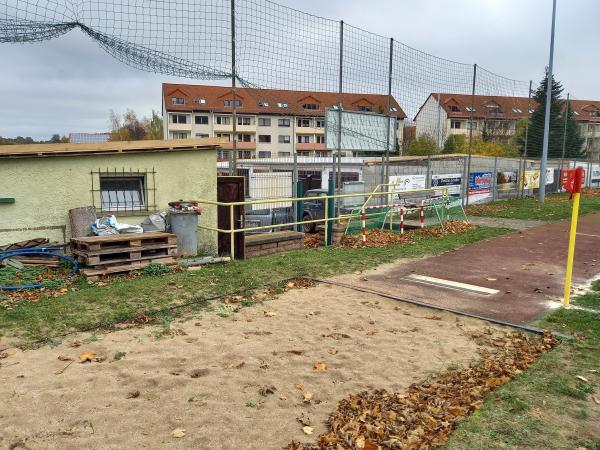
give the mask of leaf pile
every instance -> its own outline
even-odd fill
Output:
[[[311,234],[305,234],[304,241],[304,247],[307,248],[317,248],[322,246],[322,239],[320,233],[313,233]]]
[[[502,337],[487,337],[482,334],[474,337],[498,349],[492,352],[487,350],[482,353],[483,358],[467,367],[445,371],[429,380],[411,385],[406,393],[391,393],[384,390],[366,391],[353,395],[339,402],[337,410],[329,418],[327,423],[329,431],[318,438],[316,444],[292,443],[286,448],[292,450],[385,449],[432,449],[444,444],[460,420],[482,406],[486,395],[531,366],[539,356],[559,343],[548,331],[544,336],[530,336],[517,333],[507,333]]]
[[[466,210],[467,215],[479,216],[485,216],[491,213],[497,213],[507,211],[509,208],[509,206],[502,202],[498,203],[492,203],[486,204],[470,205]]]
[[[345,248],[378,247],[384,247],[389,245],[393,245],[413,242],[413,239],[410,233],[401,234],[396,232],[385,231],[385,230],[374,229],[372,230],[367,230],[366,235],[366,242],[364,246],[360,235],[343,235],[340,242],[340,247]]]
[[[439,237],[450,234],[458,234],[465,233],[475,228],[475,226],[465,221],[445,221],[443,227],[432,227],[424,228],[415,232],[421,236],[434,237]]]

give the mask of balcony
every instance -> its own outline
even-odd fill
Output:
[[[296,143],[296,150],[299,151],[322,151],[326,150],[326,146],[325,143]]]
[[[182,124],[180,123],[169,123],[168,126],[169,131],[190,131],[192,130],[192,126],[191,122],[190,122]]]

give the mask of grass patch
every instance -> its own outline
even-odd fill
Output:
[[[537,198],[515,199],[504,200],[477,205],[472,205],[466,208],[467,215],[528,220],[532,220],[551,221],[565,219],[571,217],[571,209],[572,205],[567,194],[554,194],[546,196],[546,203],[540,203]],[[600,211],[600,196],[587,196],[582,193],[580,205],[580,214],[585,214],[597,211]]]
[[[448,450],[503,449],[561,449],[582,447],[591,450],[600,448],[600,407],[590,400],[593,393],[598,397],[600,378],[600,315],[582,311],[559,309],[547,316],[534,325],[545,328],[549,328],[578,337],[574,341],[566,340],[554,350],[542,356],[529,370],[501,388],[489,397],[483,407],[461,423],[444,448]],[[574,304],[593,302],[600,306],[600,285],[596,283],[596,291],[574,299]]]
[[[199,271],[168,274],[161,276],[143,277],[131,279],[117,279],[105,286],[100,287],[81,284],[80,289],[56,298],[44,297],[37,302],[22,302],[0,311],[0,334],[24,345],[47,340],[70,332],[106,327],[145,315],[154,315],[169,308],[202,301],[213,296],[223,295],[246,289],[252,289],[290,277],[325,277],[369,268],[401,258],[417,257],[428,254],[436,254],[506,233],[507,229],[479,227],[465,233],[434,238],[416,238],[413,243],[378,248],[334,249],[321,248],[308,249],[222,265],[213,265]],[[165,313],[161,320],[167,324],[173,319]]]

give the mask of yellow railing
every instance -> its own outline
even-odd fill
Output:
[[[367,199],[360,208],[364,209],[368,207],[368,202],[375,197],[381,197],[400,194],[409,194],[429,192],[433,193],[442,192],[442,196],[447,196],[448,193],[447,188],[441,188],[421,189],[398,191],[388,191],[376,192],[380,189],[384,187],[396,186],[398,184],[379,184],[373,192],[363,193],[339,194],[311,197],[277,198],[246,201],[224,202],[200,199],[194,201],[201,205],[224,206],[229,208],[229,215],[230,229],[222,229],[205,225],[199,225],[197,228],[220,233],[226,233],[230,234],[230,255],[232,260],[235,259],[235,233],[254,231],[260,231],[306,224],[321,223],[327,224],[328,222],[339,221],[349,218],[353,214],[346,213],[333,217],[329,217],[329,201],[347,198],[363,197],[367,197]],[[247,228],[235,228],[235,207],[260,204],[260,205],[287,202],[299,202],[301,201],[324,201],[324,218],[302,221],[296,221],[285,223],[251,227]],[[325,226],[324,233],[325,243],[328,243],[328,227]]]

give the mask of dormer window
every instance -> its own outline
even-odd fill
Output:
[[[224,100],[224,102],[223,102],[225,107],[233,107],[234,105],[237,107],[241,107],[241,101],[239,100]]]
[[[450,109],[451,112],[460,112],[460,108],[456,105],[450,105],[449,109]]]
[[[535,111],[535,109],[531,108],[529,110],[530,115],[531,113],[532,115]],[[577,114],[579,113],[575,112],[576,115],[579,115]]]
[[[494,115],[502,114],[502,109],[497,105],[486,105],[486,107],[488,111],[489,114]]]
[[[360,105],[362,106],[358,106],[358,111],[367,112],[371,112],[373,111],[372,106],[368,106]]]
[[[258,104],[259,107],[268,107],[269,105],[269,103],[265,101],[259,101]]]
[[[590,117],[595,118],[600,118],[600,111],[598,110],[594,111],[590,111],[589,113]]]
[[[206,99],[198,97],[194,99],[194,103],[199,104],[206,104]]]
[[[181,97],[172,97],[172,104],[175,105],[185,105],[185,98]]]
[[[468,106],[465,108],[467,112],[475,112],[476,110],[476,109],[470,106]]]
[[[302,105],[303,109],[308,110],[318,110],[319,108],[317,104],[311,103],[305,103]]]
[[[522,113],[522,110],[519,108],[512,108],[512,112],[515,113]]]
[[[572,111],[572,114],[576,116],[579,116],[580,115],[578,111]]]
[[[390,112],[398,112],[398,109],[395,107],[390,107]]]
[[[288,104],[286,103],[284,103],[278,102],[277,105],[279,108],[288,108]]]

